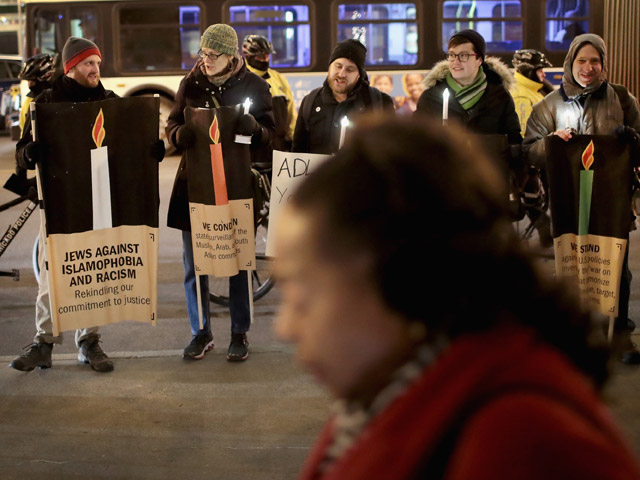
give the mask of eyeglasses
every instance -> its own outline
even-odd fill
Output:
[[[449,62],[453,62],[456,58],[457,57],[458,58],[460,62],[466,62],[468,61],[470,56],[477,57],[480,55],[473,53],[467,53],[465,52],[458,54],[453,53],[449,52],[447,56],[447,58]]]
[[[206,53],[201,50],[199,50],[197,54],[200,58],[204,60],[206,58],[210,60],[211,61],[215,61],[219,58],[225,54],[223,53],[218,53],[220,54],[212,53]]]

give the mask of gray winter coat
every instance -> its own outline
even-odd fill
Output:
[[[581,47],[588,43],[592,44],[601,54],[603,69],[603,78],[606,71],[607,52],[603,40],[596,35],[587,34],[576,37],[571,45],[564,62],[564,72],[562,86],[534,106],[528,121],[523,146],[523,150],[530,163],[543,168],[546,157],[544,138],[558,130],[570,127],[578,134],[593,135],[615,135],[616,126],[627,125],[640,132],[640,110],[637,99],[630,94],[625,87],[609,83],[605,80],[585,88],[578,84],[573,77],[572,68],[575,57]]]

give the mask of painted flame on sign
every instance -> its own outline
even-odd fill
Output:
[[[104,128],[104,116],[103,111],[104,110],[100,109],[93,126],[92,133],[93,140],[98,148],[100,148],[103,142],[106,135],[106,132]]]
[[[582,163],[585,169],[585,170],[589,170],[594,162],[594,152],[595,148],[592,140],[590,142],[583,152],[582,155]]]
[[[214,113],[214,117],[209,130],[209,134],[213,144],[215,144],[219,143],[220,135],[217,117]]]

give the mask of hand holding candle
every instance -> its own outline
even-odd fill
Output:
[[[251,142],[251,137],[250,135],[246,135],[236,134],[235,139],[235,143],[250,144]],[[250,98],[248,98],[244,101],[243,106],[243,115],[248,115],[250,110],[251,102]]]
[[[445,88],[443,92],[443,99],[442,120],[442,124],[447,126],[448,122],[448,118],[449,96],[449,92],[448,88]]]

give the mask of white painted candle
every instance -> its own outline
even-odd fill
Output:
[[[91,178],[93,221],[93,230],[108,228],[112,227],[110,183],[108,152],[107,147],[102,145],[105,135],[103,110],[101,108],[93,127],[92,135],[97,148],[91,150]]]

